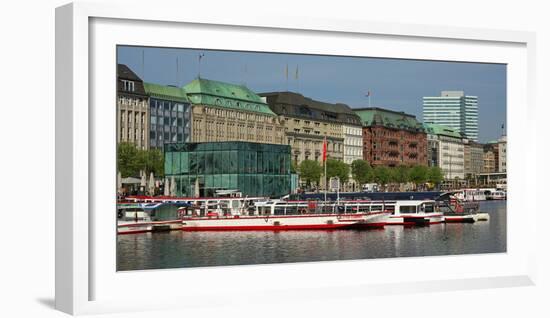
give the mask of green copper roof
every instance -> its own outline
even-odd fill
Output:
[[[437,135],[442,135],[457,138],[462,138],[462,135],[457,131],[449,127],[435,124],[428,123],[424,123],[424,127],[426,131],[428,134]]]
[[[181,88],[170,86],[161,85],[150,83],[144,83],[144,86],[146,94],[152,97],[165,100],[183,102],[189,102],[184,90]]]
[[[257,112],[269,115],[275,116],[275,115],[261,97],[243,85],[239,85],[211,80],[203,79],[198,78],[183,87],[190,101],[194,104],[200,104],[221,107],[231,108],[246,111]]]
[[[417,131],[419,130],[423,130],[422,124],[418,121],[414,115],[407,114],[403,112],[398,112],[375,107],[371,108],[353,109],[356,114],[360,117],[363,126],[372,126],[379,125],[390,128],[413,130]]]

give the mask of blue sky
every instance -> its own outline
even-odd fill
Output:
[[[422,120],[422,96],[439,96],[442,90],[463,90],[468,95],[478,96],[479,108],[479,142],[485,142],[499,138],[502,132],[501,125],[506,122],[506,65],[497,64],[446,62],[356,57],[324,56],[289,54],[201,50],[193,49],[150,48],[118,46],[118,63],[126,64],[145,81],[159,84],[183,86],[197,77],[199,70],[198,54],[204,54],[200,66],[201,77],[204,78],[246,85],[257,93],[272,91],[295,91],[314,99],[332,103],[339,102],[347,104],[353,108],[368,107],[367,91],[371,91],[371,105],[409,113]],[[288,81],[285,76],[287,64],[289,70]],[[294,79],[298,67],[298,80]]]

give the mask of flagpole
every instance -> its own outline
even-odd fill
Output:
[[[324,173],[325,184],[324,187],[324,200],[326,205],[327,197],[327,190],[328,186],[327,181],[327,165],[326,160],[328,149],[326,148],[328,148],[326,135],[325,135],[323,143],[323,153]]]
[[[324,199],[326,205],[327,197],[327,186],[328,188],[327,179],[327,169],[326,158],[324,161],[324,168],[325,184],[325,188]]]

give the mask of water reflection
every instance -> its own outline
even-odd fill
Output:
[[[151,269],[252,264],[359,259],[418,256],[506,252],[506,202],[490,201],[481,203],[481,210],[490,213],[490,221],[471,224],[439,224],[423,227],[387,226],[383,229],[363,231],[342,230],[330,231],[246,232],[185,232],[177,231],[164,233],[124,235],[118,237],[117,257],[119,270]]]

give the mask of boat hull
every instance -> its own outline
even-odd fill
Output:
[[[123,222],[119,221],[117,227],[117,234],[123,235],[124,234],[134,234],[152,232],[157,232],[175,230],[179,230],[181,227],[181,220],[170,220],[168,221],[163,221],[131,222]]]
[[[444,222],[444,217],[440,214],[418,214],[414,215],[393,215],[388,218],[386,225],[394,225],[415,226],[422,226],[434,224],[439,224]]]
[[[337,215],[301,215],[299,216],[269,216],[235,217],[187,218],[182,220],[182,225],[181,230],[186,231],[271,231],[312,230],[330,230],[351,228],[355,224],[361,221],[362,215],[347,216]]]
[[[466,215],[460,215],[444,216],[445,222],[446,223],[474,223],[476,220],[476,218],[474,214],[468,214]]]

